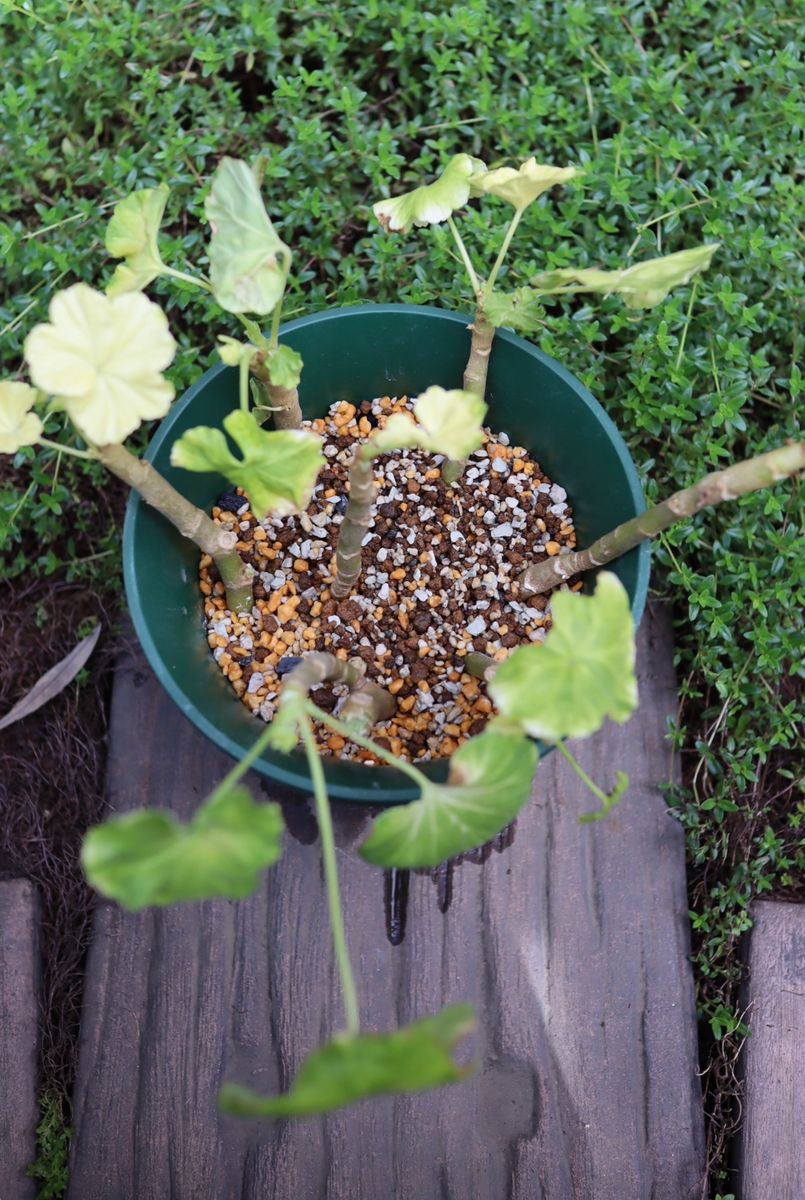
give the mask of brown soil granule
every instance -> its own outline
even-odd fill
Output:
[[[441,478],[440,457],[415,450],[386,455],[375,464],[379,491],[374,524],[364,540],[363,572],[353,596],[339,601],[331,596],[336,539],[346,505],[349,466],[356,441],[364,438],[392,412],[410,408],[409,401],[384,398],[357,408],[344,402],[334,405],[327,418],[304,423],[323,437],[326,461],[305,514],[256,521],[244,496],[227,492],[212,511],[213,519],[239,534],[238,550],[257,572],[252,616],[235,617],[225,608],[224,588],[208,555],[201,558],[200,571],[209,646],[237,695],[256,714],[269,722],[275,713],[288,660],[314,650],[326,650],[344,659],[358,657],[366,663],[366,674],[396,695],[399,709],[392,720],[377,724],[375,734],[397,755],[416,761],[447,756],[482,728],[493,709],[478,680],[461,671],[462,658],[474,649],[501,660],[518,644],[542,641],[550,624],[548,596],[519,601],[511,586],[525,563],[576,546],[571,512],[564,489],[550,481],[523,448],[510,446],[508,436],[485,431],[484,447],[472,454],[461,478],[448,489]],[[324,729],[317,730],[321,750],[373,763],[374,756]],[[346,689],[325,687],[318,690],[315,702],[324,709],[337,706]]]

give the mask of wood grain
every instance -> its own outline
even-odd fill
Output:
[[[668,626],[655,612],[644,620],[638,657],[642,708],[626,727],[611,727],[575,748],[585,767],[606,784],[617,766],[630,772],[632,786],[620,808],[605,823],[580,827],[577,817],[594,803],[557,754],[539,767],[533,798],[520,817],[511,846],[457,866],[452,877],[411,876],[404,940],[394,947],[386,934],[383,874],[356,858],[370,818],[359,806],[337,805],[335,817],[348,938],[360,982],[363,1027],[385,1030],[463,999],[474,1003],[479,1025],[468,1051],[481,1067],[466,1084],[417,1096],[369,1101],[326,1119],[270,1123],[242,1122],[216,1114],[215,1092],[223,1078],[234,1078],[266,1091],[287,1087],[305,1055],[342,1022],[327,924],[325,894],[311,803],[302,795],[281,797],[289,829],[283,858],[248,902],[206,902],[132,916],[106,904],[97,913],[83,1017],[70,1200],[507,1200],[692,1200],[700,1191],[704,1155],[681,829],[667,813],[657,785],[669,775],[665,722],[676,703]],[[150,801],[187,816],[228,764],[176,711],[146,670],[128,665],[118,671],[113,708],[110,800],[119,811]]]
[[[35,887],[23,878],[0,881],[0,1200],[28,1200],[36,1195],[36,1181],[27,1177],[26,1168],[34,1160],[36,1148],[38,1065],[39,912]]]
[[[744,1091],[743,1126],[739,1140],[738,1165],[739,1194],[743,1200],[801,1200],[805,1193],[805,905],[759,901],[752,906],[753,926],[749,943],[749,977],[744,996],[751,1036],[746,1040],[743,1057]]]

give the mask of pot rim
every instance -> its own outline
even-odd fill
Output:
[[[136,634],[148,661],[162,685],[185,716],[214,743],[236,760],[243,757],[243,748],[217,725],[194,703],[189,701],[171,673],[163,668],[160,654],[151,635],[143,606],[135,567],[134,526],[140,506],[146,504],[135,491],[131,491],[127,502],[123,530],[123,560],[125,589],[129,610]],[[645,501],[636,470],[623,437],[598,400],[560,363],[525,339],[506,329],[497,329],[496,339],[516,345],[544,363],[570,387],[605,430],[624,470],[637,513],[645,510]],[[408,777],[391,767],[363,766],[366,776],[365,795],[357,796],[358,787],[328,781],[328,792],[332,797],[364,804],[389,804],[411,802],[414,786]],[[469,325],[473,318],[453,311],[425,305],[363,303],[324,310],[295,319],[281,326],[280,337],[306,326],[345,318],[350,314],[415,313]],[[170,438],[175,420],[192,404],[195,397],[210,379],[229,369],[221,362],[207,369],[172,406],[149,442],[143,458],[150,463]],[[307,791],[311,788],[305,759],[300,757],[297,766],[291,755],[283,755],[286,765],[271,761],[269,773],[261,758],[252,767],[280,784]],[[631,609],[636,632],[644,610],[650,571],[650,544],[644,541],[638,548],[637,578]],[[537,742],[541,758],[553,748]]]

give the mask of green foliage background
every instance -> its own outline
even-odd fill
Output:
[[[585,187],[563,190],[528,210],[515,244],[521,256],[506,278],[513,285],[556,265],[618,265],[711,239],[723,246],[692,300],[689,287],[637,321],[614,297],[592,307],[582,299],[554,307],[539,343],[585,381],[623,431],[653,499],[733,458],[761,451],[796,433],[796,401],[801,388],[793,301],[801,288],[800,199],[792,163],[803,120],[796,98],[796,18],[789,3],[672,0],[661,7],[638,1],[521,4],[521,0],[472,0],[459,4],[395,0],[188,2],[2,2],[0,36],[4,51],[0,247],[3,267],[0,324],[4,372],[17,372],[21,339],[55,290],[79,278],[97,284],[112,271],[103,251],[103,227],[112,203],[128,190],[165,181],[175,188],[168,205],[164,257],[176,267],[205,266],[201,184],[222,154],[267,157],[264,193],[281,237],[296,249],[288,317],[336,304],[400,300],[466,309],[467,299],[447,230],[416,231],[406,239],[380,236],[368,206],[383,194],[433,174],[448,156],[463,149],[495,165],[525,157],[584,166]],[[673,601],[683,702],[676,733],[686,783],[670,797],[688,836],[700,1006],[716,1040],[738,1036],[736,948],[753,895],[794,885],[802,805],[796,806],[796,710],[802,656],[795,639],[803,598],[798,487],[790,484],[689,521],[664,536],[655,556],[654,589]],[[3,568],[10,577],[30,569],[89,578],[98,589],[112,587],[117,563],[114,515],[74,465],[25,452],[0,487],[0,535],[6,533]],[[159,282],[150,291],[164,303],[182,342],[173,377],[180,390],[210,364],[215,333],[233,332],[197,293]],[[460,226],[477,259],[490,261],[498,236],[487,207],[464,214]],[[715,1129],[726,1129],[724,1102],[715,1096]]]

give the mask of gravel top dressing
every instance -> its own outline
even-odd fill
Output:
[[[440,458],[415,450],[396,452],[378,460],[376,475],[380,488],[374,522],[364,541],[363,572],[353,595],[340,601],[330,596],[336,539],[346,505],[348,472],[355,445],[393,412],[409,410],[409,401],[384,398],[356,406],[341,402],[332,407],[327,418],[303,423],[323,436],[326,460],[305,514],[256,520],[242,494],[225,492],[211,512],[216,522],[239,533],[238,549],[258,573],[251,616],[235,616],[225,607],[224,590],[209,555],[200,559],[200,587],[205,599],[207,639],[217,662],[241,700],[266,722],[274,717],[283,677],[306,651],[325,650],[344,660],[359,657],[366,665],[366,675],[396,696],[399,710],[391,720],[376,725],[375,739],[400,757],[420,761],[449,755],[484,725],[494,710],[477,679],[461,671],[461,660],[474,649],[501,660],[518,644],[542,641],[551,625],[548,595],[520,602],[511,584],[525,564],[576,546],[572,515],[564,489],[547,478],[523,448],[510,446],[506,435],[487,432],[484,447],[472,454],[460,480],[448,489],[440,476]],[[375,755],[321,729],[318,742],[323,752],[373,763]],[[348,689],[327,684],[311,693],[313,701],[328,712],[336,709]]]

